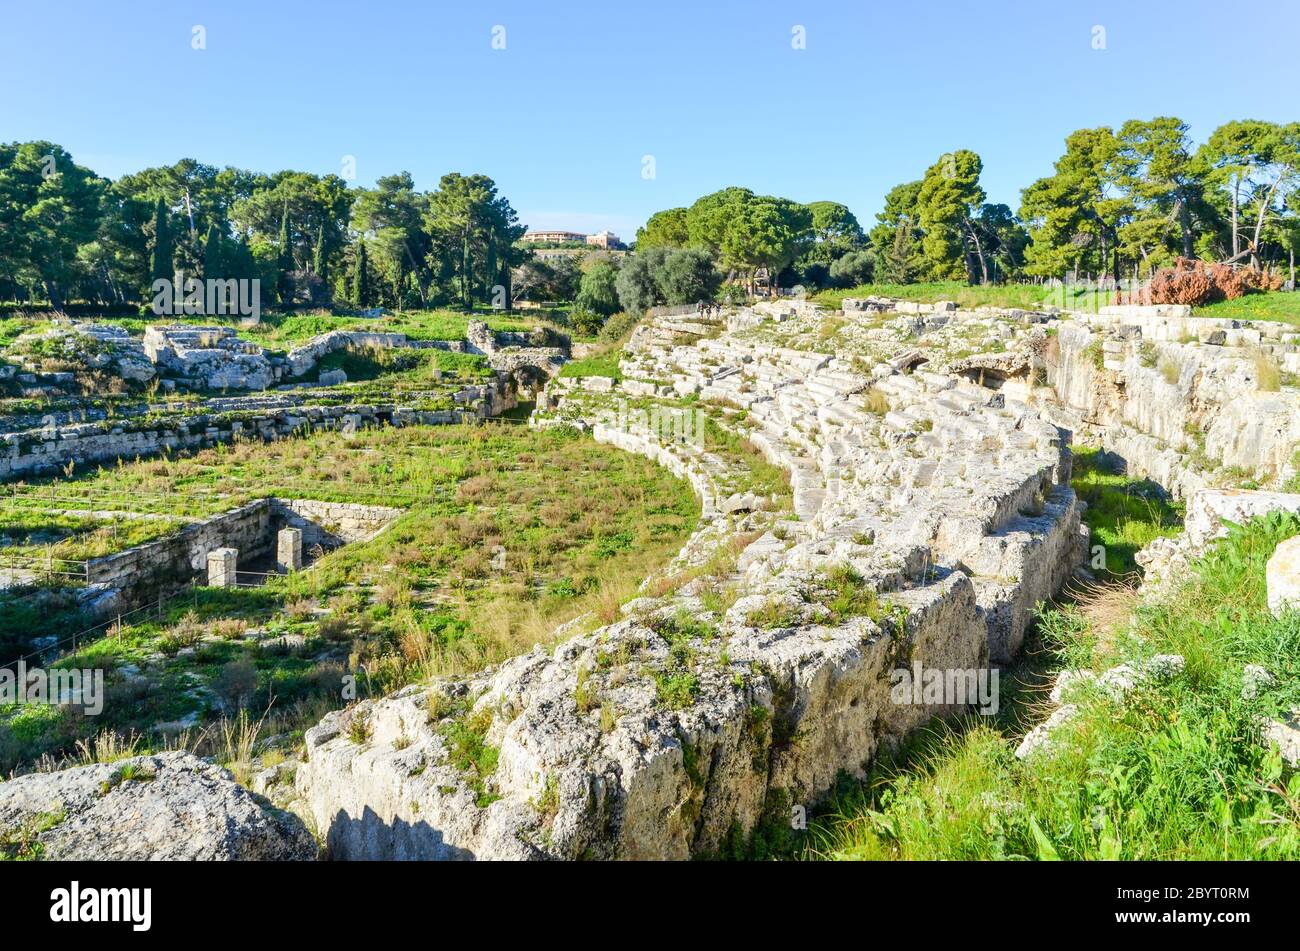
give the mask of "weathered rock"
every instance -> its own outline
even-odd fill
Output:
[[[178,325],[174,326],[151,326],[145,329],[143,351],[154,364],[170,375],[181,378],[194,388],[211,390],[234,389],[266,390],[277,378],[276,371],[260,346],[239,338],[233,328],[221,326],[206,327]]]
[[[790,476],[792,518],[751,488],[751,473],[706,450],[686,426],[667,426],[662,415],[618,409],[628,391],[612,380],[600,391],[562,379],[549,388],[533,425],[568,424],[591,430],[597,439],[646,455],[688,479],[701,498],[702,524],[668,573],[702,565],[748,538],[729,581],[741,596],[720,617],[704,611],[697,578],[666,597],[645,596],[627,605],[625,619],[545,651],[537,650],[468,680],[438,681],[431,692],[415,688],[331,715],[307,735],[307,759],[296,772],[296,788],[336,857],[679,858],[714,853],[736,830],[745,835],[771,810],[816,803],[841,774],[860,775],[872,757],[933,717],[963,708],[954,698],[904,703],[890,689],[895,670],[912,662],[930,670],[977,672],[1019,649],[1030,607],[1053,594],[1081,561],[1086,537],[1068,480],[1069,456],[1062,434],[1027,406],[939,373],[891,374],[874,383],[893,408],[882,418],[861,405],[869,378],[834,355],[756,343],[740,336],[749,329],[802,320],[806,308],[794,305],[733,314],[716,336],[687,334],[654,320],[639,327],[622,363],[623,377],[745,408],[743,437]],[[872,606],[834,617],[831,574],[837,572]],[[464,766],[466,730],[499,753],[490,776]],[[692,619],[685,635],[675,629],[679,614]]]
[[[1285,612],[1300,610],[1300,534],[1278,544],[1266,567],[1267,601],[1270,610],[1275,617],[1281,617]]]
[[[1264,491],[1228,489],[1202,489],[1193,494],[1187,506],[1184,533],[1176,538],[1158,538],[1136,554],[1135,559],[1145,569],[1144,590],[1172,590],[1186,577],[1190,564],[1206,552],[1215,541],[1227,536],[1230,525],[1242,525],[1254,518],[1277,512],[1287,512],[1300,515],[1300,494]],[[1289,559],[1284,558],[1277,569],[1280,583],[1284,564]]]
[[[312,860],[318,849],[301,819],[269,807],[235,782],[228,771],[181,751],[43,773],[27,774],[0,784],[0,829],[11,839],[31,839],[46,860]]]
[[[1264,726],[1263,737],[1266,743],[1276,749],[1284,761],[1291,767],[1300,767],[1300,709],[1295,709],[1287,719],[1270,721]]]

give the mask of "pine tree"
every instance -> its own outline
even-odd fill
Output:
[[[154,219],[154,244],[151,262],[151,281],[165,280],[170,282],[174,279],[173,258],[173,245],[167,221],[168,211],[165,201],[160,197],[156,205]]]

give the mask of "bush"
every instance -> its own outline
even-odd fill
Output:
[[[605,317],[600,314],[579,306],[571,312],[570,321],[575,331],[582,336],[595,336],[602,328],[605,322]]]
[[[871,282],[875,258],[872,251],[865,249],[847,253],[833,262],[829,270],[830,279],[836,287],[847,288]]]
[[[1280,290],[1283,282],[1281,276],[1266,272],[1185,258],[1179,258],[1173,267],[1162,268],[1153,275],[1149,287],[1139,295],[1139,303],[1162,304],[1160,303],[1199,305],[1222,300],[1233,300],[1255,291]]]
[[[744,287],[734,283],[730,283],[723,286],[719,294],[720,301],[725,304],[739,306],[745,304],[748,300],[748,295]]]
[[[1153,275],[1149,286],[1144,293],[1148,298],[1150,303],[1161,303],[1197,305],[1208,301],[1213,286],[1209,275],[1200,269],[1176,266],[1172,268],[1162,268]]]

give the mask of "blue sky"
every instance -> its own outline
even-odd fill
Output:
[[[842,200],[868,225],[890,186],[916,177],[943,152],[966,147],[981,154],[989,199],[1018,206],[1020,188],[1050,170],[1067,133],[1076,128],[1171,113],[1187,120],[1199,141],[1226,118],[1298,119],[1300,6],[1287,0],[1237,18],[1227,0],[936,2],[768,2],[543,2],[245,2],[17,2],[5,0],[0,20],[0,140],[50,139],[68,148],[76,160],[109,177],[186,157],[266,171],[289,168],[338,173],[345,155],[355,156],[358,185],[403,168],[425,189],[450,170],[489,173],[532,228],[613,229],[628,239],[649,214],[733,183],[799,200]],[[206,30],[206,50],[191,48],[194,25]],[[505,50],[492,49],[493,27],[505,27]],[[805,28],[806,49],[791,48],[795,26]],[[654,156],[655,178],[641,175],[645,155]],[[1097,26],[1105,28],[1105,49],[1092,48]]]

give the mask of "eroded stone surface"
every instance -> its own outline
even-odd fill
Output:
[[[1295,536],[1279,544],[1266,565],[1267,600],[1269,608],[1276,618],[1286,613],[1300,610],[1300,536]]]
[[[0,828],[11,841],[24,840],[39,847],[40,857],[53,860],[308,860],[316,858],[316,844],[300,818],[272,808],[235,783],[228,771],[186,753],[172,752],[45,773],[33,773],[0,783]]]
[[[712,321],[665,318],[639,326],[628,347],[620,382],[558,379],[548,390],[534,424],[568,423],[591,429],[596,438],[654,458],[690,480],[702,499],[702,524],[667,574],[691,579],[656,597],[653,578],[623,620],[565,641],[550,654],[540,648],[469,680],[441,682],[333,713],[307,735],[307,760],[296,772],[297,790],[336,858],[682,858],[713,853],[734,833],[747,834],[767,814],[818,801],[843,771],[858,776],[881,748],[958,705],[897,703],[890,696],[890,674],[907,662],[934,669],[981,669],[1018,651],[1031,606],[1052,594],[1079,564],[1087,541],[1069,483],[1069,443],[1025,404],[944,373],[913,373],[746,337],[773,322],[797,324],[807,305],[784,302]],[[789,510],[746,489],[747,473],[694,439],[694,408],[707,408],[710,422],[747,441],[790,474]],[[720,610],[706,608],[702,579],[690,573],[739,539],[743,549],[724,579],[734,602]],[[876,602],[849,618],[831,615],[830,575],[848,568]],[[459,754],[467,728],[500,751],[494,773],[478,777]]]

